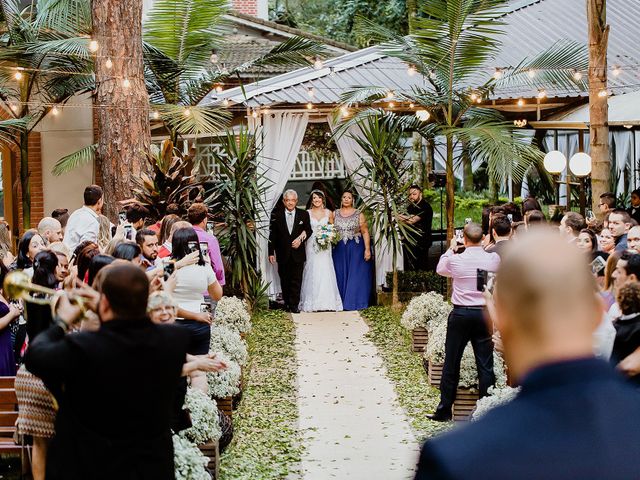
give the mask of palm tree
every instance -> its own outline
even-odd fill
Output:
[[[500,78],[485,78],[481,72],[497,55],[502,45],[499,38],[501,21],[510,0],[469,1],[465,0],[422,0],[418,6],[419,16],[413,21],[411,34],[404,38],[362,18],[359,25],[361,34],[382,42],[382,52],[411,64],[425,79],[425,86],[402,92],[394,92],[395,100],[414,103],[428,112],[430,122],[425,121],[417,130],[423,137],[431,141],[436,137],[444,137],[446,144],[446,170],[447,176],[446,195],[447,235],[449,239],[454,235],[454,164],[462,159],[455,159],[455,146],[458,141],[464,144],[472,159],[480,159],[488,164],[488,170],[494,181],[501,183],[510,178],[520,180],[530,165],[541,160],[542,154],[521,131],[517,130],[496,111],[479,106],[478,102],[492,93],[498,87],[517,84],[535,87],[552,84],[568,89],[584,88],[583,84],[572,77],[575,69],[584,70],[587,64],[585,50],[581,45],[568,42],[560,42],[531,60],[523,60],[520,64],[502,71]],[[388,95],[388,88],[378,86],[355,89],[343,96],[343,102],[348,105],[380,101]],[[533,79],[526,74],[531,70],[539,72]],[[350,123],[358,121],[361,117],[357,115],[349,119]]]
[[[31,223],[30,174],[28,166],[28,139],[31,132],[49,112],[60,107],[74,95],[91,91],[94,85],[91,62],[88,52],[90,25],[90,11],[79,4],[73,10],[66,10],[62,2],[38,0],[21,10],[19,0],[0,0],[0,28],[2,32],[0,39],[0,100],[4,115],[10,118],[0,122],[0,141],[20,152],[20,183],[22,191],[23,228],[28,229]]]

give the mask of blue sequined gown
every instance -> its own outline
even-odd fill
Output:
[[[359,310],[368,308],[372,282],[371,278],[373,270],[373,258],[365,262],[364,255],[365,246],[360,229],[360,212],[356,210],[352,215],[342,217],[340,210],[336,210],[335,215],[334,225],[342,238],[333,250],[333,259],[338,287],[342,300],[344,310]]]

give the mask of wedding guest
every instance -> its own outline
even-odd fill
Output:
[[[141,250],[138,244],[132,241],[124,241],[117,244],[115,248],[112,255],[115,259],[122,259],[131,262],[138,267],[142,267]]]
[[[492,227],[492,235],[495,240],[494,244],[487,248],[486,251],[490,253],[497,253],[501,258],[511,236],[512,229],[512,225],[511,223],[506,215],[498,214],[493,218]]]
[[[632,219],[639,223],[640,223],[640,190],[636,189],[631,192],[630,199],[630,206],[627,211]]]
[[[633,251],[636,253],[640,253],[640,226],[634,226],[629,229],[627,236],[627,243],[628,249]]]
[[[92,259],[96,256],[100,254],[100,248],[96,243],[92,242],[87,242],[77,254],[77,260],[74,262],[77,267],[77,277],[82,281],[87,281],[87,273]]]
[[[542,211],[542,208],[538,200],[533,196],[529,196],[522,202],[522,213],[523,219],[529,211]]]
[[[68,209],[64,208],[59,208],[61,209],[56,209],[51,213],[51,217],[59,221],[61,225],[63,235],[64,235],[67,223],[70,215],[69,214]]]
[[[159,235],[158,239],[160,247],[158,253],[158,257],[162,258],[170,256],[171,241],[170,238],[171,227],[177,222],[181,220],[179,216],[173,214],[165,216],[162,220],[160,224]]]
[[[22,309],[19,305],[10,303],[4,296],[3,288],[4,282],[8,269],[4,264],[0,262],[0,376],[16,376],[16,365],[11,330],[11,323],[17,320],[22,313]]]
[[[615,251],[622,251],[626,250],[628,246],[627,241],[627,233],[631,227],[631,218],[625,210],[619,209],[615,209],[609,213],[608,228],[611,232],[615,241]]]
[[[109,245],[113,237],[112,234],[112,229],[110,220],[104,215],[98,215],[99,229],[97,243],[101,252],[105,252]]]
[[[459,248],[454,237],[449,248],[441,257],[436,270],[439,275],[452,278],[453,282],[453,291],[451,299],[454,308],[448,317],[445,347],[445,356],[440,389],[440,402],[434,414],[428,415],[430,419],[437,421],[447,421],[452,419],[452,409],[458,385],[460,370],[460,362],[466,345],[471,341],[477,366],[480,396],[486,396],[489,388],[496,382],[493,370],[493,350],[492,335],[488,330],[482,313],[486,302],[484,293],[477,288],[478,271],[497,272],[501,257],[497,254],[485,252],[482,247],[483,234],[481,225],[470,223],[465,226],[463,232],[465,250],[461,253],[457,253]]]
[[[400,218],[410,225],[414,227],[416,231],[411,234],[413,245],[405,244],[403,249],[404,251],[405,271],[428,270],[428,266],[429,250],[432,244],[432,228],[433,210],[429,203],[424,199],[421,188],[417,185],[412,185],[409,189],[409,204],[407,208],[407,215],[401,215]]]
[[[484,479],[504,479],[519,478],[555,480],[566,479],[627,479],[636,477],[640,467],[640,418],[637,414],[640,394],[622,381],[606,362],[593,358],[593,332],[601,320],[602,308],[595,292],[594,280],[577,249],[552,234],[532,233],[522,238],[517,248],[509,249],[500,268],[495,293],[495,313],[491,321],[501,333],[505,359],[511,376],[521,385],[521,392],[510,402],[492,410],[477,421],[426,442],[421,452],[416,480],[469,478],[469,471]],[[522,474],[513,473],[514,464]],[[625,448],[620,448],[620,439],[624,439]]]
[[[333,260],[338,288],[343,302],[343,309],[348,311],[366,309],[369,305],[369,300],[371,292],[371,281],[373,273],[373,264],[371,250],[371,241],[367,223],[363,213],[354,207],[354,193],[345,190],[341,198],[341,206],[334,214],[334,225],[340,236],[340,240],[333,250]]]
[[[546,225],[546,218],[543,212],[539,210],[530,210],[525,213],[524,220],[526,229],[528,230],[537,225]]]
[[[606,192],[601,194],[599,204],[600,213],[604,216],[610,213],[616,209],[616,197],[614,193],[610,192]]]
[[[615,280],[613,274],[616,268],[618,261],[620,258],[621,254],[614,252],[609,255],[605,269],[604,283],[600,293],[605,305],[605,311],[609,311],[611,307],[616,301],[616,295]]]
[[[570,244],[576,242],[580,232],[586,227],[586,224],[583,216],[576,212],[566,212],[560,222],[559,229],[561,233],[567,240]]]
[[[146,269],[150,269],[154,268],[154,263],[158,256],[158,238],[154,230],[146,229],[139,230],[136,235],[136,242],[140,248],[142,256],[141,258],[142,264]]]
[[[55,242],[62,241],[63,238],[62,227],[59,221],[51,217],[44,217],[38,224],[37,228],[38,232],[45,242],[46,245],[48,245]]]
[[[193,228],[182,228],[174,232],[172,242],[172,259],[179,261],[196,251],[198,263],[179,268],[176,272],[176,285],[172,295],[179,306],[178,313],[179,318],[177,324],[185,328],[190,334],[190,339],[187,353],[194,355],[206,354],[209,350],[210,338],[210,328],[213,318],[204,297],[203,292],[207,292],[213,301],[218,301],[222,296],[222,288],[213,271],[206,263],[199,248],[197,234]],[[199,384],[198,388],[205,390],[207,385]]]
[[[188,222],[177,219],[176,221],[172,221],[170,227],[168,227],[168,235],[162,245],[158,252],[158,258],[163,259],[171,256],[172,248],[172,239],[173,235],[178,229],[185,228],[192,228],[192,225]]]
[[[130,240],[134,240],[137,230],[142,229],[144,225],[145,218],[150,214],[148,209],[138,202],[133,202],[129,204],[125,211],[127,223],[132,226],[132,232]]]
[[[225,277],[224,266],[218,240],[213,234],[207,232],[208,208],[204,203],[194,203],[189,208],[187,214],[187,218],[193,227],[197,235],[199,242],[206,242],[208,247],[208,254],[211,262],[211,266],[215,273],[218,281],[223,287],[225,284]]]
[[[613,236],[610,230],[605,228],[601,232],[599,238],[600,250],[606,253],[611,254],[615,251],[615,241]]]
[[[608,254],[598,249],[598,243],[596,234],[590,229],[586,228],[586,229],[581,230],[576,242],[576,246],[588,256],[589,263],[599,257],[606,262],[609,256]],[[598,276],[604,277],[604,268],[598,274]]]
[[[115,258],[109,255],[100,254],[93,257],[89,265],[87,279],[86,284],[93,287],[95,279],[98,273],[105,267],[111,264],[115,261]]]
[[[614,322],[616,333],[611,359],[612,364],[616,366],[628,356],[640,347],[640,283],[633,281],[625,284],[618,290],[617,299],[621,314]],[[637,387],[640,386],[640,375],[630,376],[629,380]]]
[[[146,227],[155,232],[160,236],[160,232],[162,227],[162,221],[168,216],[177,216],[180,210],[179,205],[172,203],[167,206],[164,217],[148,227]]]
[[[70,273],[69,264],[69,260],[67,255],[60,251],[50,250],[56,254],[58,261],[58,265],[55,274],[60,286],[62,286],[63,282],[69,277]]]
[[[144,271],[130,265],[111,265],[102,280],[100,295],[87,288],[80,291],[97,310],[102,323],[99,331],[64,334],[77,323],[81,310],[71,305],[64,294],[58,302],[56,324],[41,334],[31,345],[27,354],[27,368],[42,379],[54,394],[59,405],[55,436],[50,446],[46,475],[47,480],[123,479],[173,479],[174,473],[171,422],[176,389],[185,361],[188,338],[182,330],[172,326],[155,325],[146,317],[149,283]]]
[[[99,224],[98,217],[102,210],[104,202],[102,188],[96,185],[90,185],[84,189],[84,206],[73,212],[69,218],[64,233],[64,242],[68,247],[70,251],[74,251],[77,245],[84,241],[88,241],[97,242],[99,231]]]
[[[46,248],[43,240],[36,230],[28,230],[22,237],[18,245],[18,255],[15,262],[11,265],[10,270],[17,269],[24,270],[29,276],[33,276],[33,260],[37,254]]]
[[[10,231],[6,223],[0,223],[0,258],[3,264],[7,267],[12,264],[15,260],[15,256],[13,254],[13,250]]]

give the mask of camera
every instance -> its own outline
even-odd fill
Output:
[[[125,238],[129,240],[132,240],[133,233],[133,229],[132,225],[128,224],[126,225],[124,225],[124,230]]]
[[[173,274],[175,270],[175,264],[173,261],[167,260],[163,263],[164,280],[166,281]]]
[[[202,256],[206,258],[209,254],[209,250],[208,243],[206,242],[199,242],[199,248]]]
[[[446,185],[446,171],[432,171],[428,176],[429,182],[433,184],[434,188],[444,188]]]
[[[477,269],[477,281],[476,285],[477,291],[483,292],[486,290],[492,295],[495,283],[496,273],[481,269]]]

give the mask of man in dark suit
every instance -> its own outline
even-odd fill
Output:
[[[580,251],[560,238],[547,232],[532,232],[507,249],[498,272],[494,308],[490,308],[494,325],[499,329],[509,372],[523,388],[515,400],[489,412],[478,421],[427,442],[422,449],[416,480],[479,479],[611,480],[638,478],[640,470],[640,394],[630,386],[606,362],[593,358],[593,334],[602,319],[603,311],[594,278]]]
[[[428,270],[429,250],[432,244],[432,228],[433,210],[429,203],[423,198],[422,189],[417,185],[412,185],[409,190],[409,204],[407,208],[407,215],[401,215],[401,218],[407,223],[415,228],[415,232],[412,235],[413,245],[404,244],[404,259],[405,263],[404,270],[407,271]]]
[[[283,299],[288,309],[294,313],[299,313],[300,292],[304,265],[306,260],[305,241],[311,236],[312,232],[309,215],[307,211],[297,208],[298,194],[293,190],[286,190],[283,195],[284,209],[277,209],[272,215],[270,225],[269,245],[268,249],[270,264],[278,263],[278,273],[280,277]]]
[[[178,327],[153,324],[145,315],[150,285],[144,272],[133,265],[111,266],[102,283],[102,292],[96,306],[102,323],[99,331],[64,334],[78,318],[79,309],[71,305],[64,296],[60,300],[54,326],[39,335],[30,346],[26,358],[26,366],[30,372],[41,378],[57,399],[59,406],[56,422],[56,435],[52,441],[48,455],[46,476],[48,480],[141,480],[174,479],[173,451],[171,427],[175,397],[189,342],[188,334]]]
[[[633,220],[635,220],[640,226],[640,190],[635,190],[631,192],[630,201],[630,207],[627,211]]]

